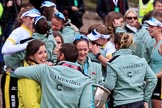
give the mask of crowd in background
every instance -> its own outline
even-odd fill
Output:
[[[3,108],[161,108],[162,94],[162,66],[162,0],[139,0],[139,13],[129,7],[127,0],[98,0],[96,6],[96,11],[103,21],[103,24],[94,23],[88,28],[87,33],[80,32],[80,29],[83,25],[83,20],[82,18],[85,11],[85,5],[83,0],[38,0],[29,0],[29,3],[25,3],[21,0],[0,0],[0,47],[1,51],[0,56],[0,73],[2,73],[1,86],[2,94]],[[104,100],[97,95],[97,86],[107,91],[110,95]]]

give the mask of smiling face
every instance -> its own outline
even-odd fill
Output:
[[[34,63],[43,64],[41,63],[46,63],[47,59],[47,55],[46,48],[43,44],[42,46],[40,46],[39,50],[33,55],[30,56],[30,59],[34,61],[36,62]]]
[[[24,17],[22,18],[23,24],[24,25],[31,30],[33,29],[33,26],[34,18],[30,17],[26,16],[28,17]]]
[[[137,15],[135,13],[131,12],[130,12],[126,15],[125,19],[126,23],[130,25],[131,26],[135,27],[137,25],[138,19]]]
[[[85,61],[89,51],[89,47],[87,42],[85,41],[80,41],[76,44],[77,50],[78,48],[79,54],[78,61],[80,62],[84,62]]]
[[[60,31],[61,29],[64,25],[65,24],[61,21],[63,20],[59,20],[54,17],[52,19],[52,30],[55,31]]]
[[[148,30],[151,36],[155,38],[156,38],[160,35],[158,34],[161,34],[162,28],[161,27],[153,26],[149,25],[148,28]]]

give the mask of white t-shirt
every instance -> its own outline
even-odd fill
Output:
[[[107,57],[111,55],[113,54],[111,53],[114,53],[116,51],[114,43],[112,41],[108,41],[103,47],[104,52],[105,50],[106,56]]]
[[[18,52],[23,50],[26,49],[27,43],[20,44],[20,41],[28,38],[32,36],[32,31],[25,26],[23,25],[19,27],[12,31],[11,33],[4,44],[2,48],[2,54],[10,54]]]

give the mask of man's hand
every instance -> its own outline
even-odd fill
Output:
[[[78,11],[79,9],[75,6],[73,6],[71,7],[72,11]]]

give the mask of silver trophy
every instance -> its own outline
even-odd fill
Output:
[[[111,93],[109,90],[102,86],[97,84],[96,84],[92,86],[96,87],[95,88],[94,97],[95,107],[98,108],[105,108],[105,103],[108,97]]]

